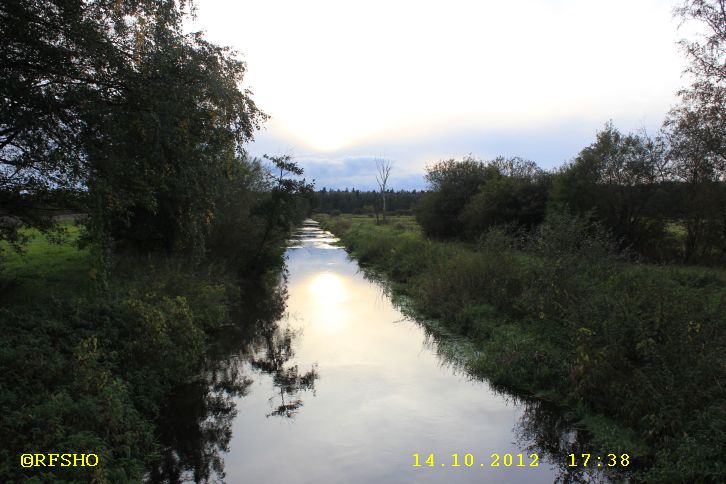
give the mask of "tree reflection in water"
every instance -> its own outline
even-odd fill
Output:
[[[232,434],[232,424],[237,413],[235,400],[246,395],[253,381],[244,371],[248,363],[254,370],[272,377],[277,394],[269,400],[276,403],[268,416],[293,417],[304,403],[298,394],[304,391],[314,391],[314,381],[319,378],[316,365],[310,371],[301,374],[297,365],[285,369],[285,364],[294,356],[293,345],[297,333],[279,325],[285,308],[286,288],[283,280],[277,289],[249,299],[258,303],[253,307],[240,308],[246,316],[239,325],[227,328],[215,340],[204,369],[196,379],[174,389],[161,411],[157,422],[159,439],[162,449],[156,464],[145,478],[149,482],[208,482],[223,481],[225,476],[223,455],[227,453]]]
[[[245,395],[252,381],[240,373],[238,363],[232,359],[220,362],[214,368],[207,371],[201,378],[175,389],[166,407],[162,409],[159,425],[159,440],[164,447],[159,464],[149,475],[150,482],[183,482],[187,481],[202,482],[224,478],[224,463],[221,455],[227,452],[231,436],[231,426],[236,414],[234,399]]]
[[[301,374],[297,365],[287,368],[283,367],[294,355],[292,344],[296,336],[296,332],[289,328],[282,329],[277,326],[263,333],[264,343],[263,350],[249,359],[252,367],[262,372],[272,376],[275,387],[279,390],[279,394],[270,398],[273,409],[267,416],[280,416],[290,418],[294,417],[303,404],[303,400],[297,396],[303,391],[312,390],[314,395],[314,388],[315,380],[319,378],[317,366],[313,365],[310,371]]]

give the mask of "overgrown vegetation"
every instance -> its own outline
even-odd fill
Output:
[[[0,455],[0,473],[7,482],[27,478],[36,481],[94,479],[100,482],[138,482],[161,458],[156,425],[160,409],[171,390],[198,374],[214,334],[227,324],[255,324],[254,316],[246,313],[252,305],[275,305],[276,269],[280,267],[279,247],[281,232],[268,235],[275,249],[265,246],[266,272],[243,278],[237,267],[211,261],[195,264],[172,254],[116,254],[106,290],[99,293],[90,251],[77,248],[78,227],[63,223],[69,234],[64,243],[50,242],[38,232],[28,234],[30,241],[24,254],[9,253],[5,266],[0,314],[0,363],[4,369],[0,379],[0,407],[4,413],[0,433],[4,443]],[[93,468],[61,467],[24,469],[18,465],[19,455],[27,452],[98,453],[100,465]]]
[[[563,405],[591,431],[604,451],[627,452],[639,456],[638,463],[649,468],[642,476],[649,482],[718,482],[724,471],[720,447],[726,435],[723,380],[726,375],[725,347],[726,273],[722,270],[693,267],[668,267],[629,262],[617,255],[617,245],[605,229],[581,216],[554,212],[530,236],[514,237],[497,227],[490,230],[476,243],[428,240],[408,217],[392,217],[388,225],[377,225],[369,217],[316,216],[339,237],[359,260],[386,274],[396,290],[409,298],[415,311],[427,318],[436,318],[449,329],[470,339],[480,350],[480,356],[469,362],[471,369],[498,384]]]
[[[203,361],[209,337],[246,301],[266,301],[264,288],[272,287],[282,262],[282,241],[308,210],[311,187],[289,157],[250,159],[243,147],[267,116],[255,106],[250,92],[240,86],[246,67],[233,51],[206,41],[201,33],[184,34],[183,21],[189,14],[188,2],[143,0],[126,2],[33,0],[3,2],[0,8],[2,110],[0,116],[0,346],[1,375],[0,474],[4,481],[92,480],[96,482],[139,482],[158,456],[156,421],[161,403],[172,388],[194,376]],[[90,469],[55,467],[25,469],[19,465],[20,453],[98,453],[99,465]],[[57,214],[72,212],[79,225],[60,222]]]
[[[229,316],[242,301],[236,275],[212,267],[190,266],[177,258],[125,256],[119,259],[107,294],[100,296],[94,287],[89,251],[76,248],[72,238],[60,245],[50,243],[38,234],[32,234],[27,254],[10,256],[3,279],[6,285],[0,310],[0,362],[4,370],[0,378],[0,404],[4,417],[0,429],[3,445],[0,455],[0,473],[7,482],[27,477],[43,483],[53,479],[93,479],[99,482],[137,482],[159,456],[154,423],[164,398],[174,386],[195,375],[204,357],[209,335],[229,321]],[[20,453],[97,453],[100,465],[93,468],[63,467],[24,469],[18,465]]]

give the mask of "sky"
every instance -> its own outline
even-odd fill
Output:
[[[307,179],[315,179],[317,187],[371,189],[375,187],[375,158],[382,157],[394,162],[388,186],[393,189],[423,189],[425,167],[441,160],[471,155],[484,160],[500,156],[518,156],[533,160],[544,168],[553,168],[573,159],[610,119],[619,130],[657,132],[666,112],[676,101],[675,92],[685,84],[682,72],[687,64],[676,42],[687,35],[671,13],[678,0],[497,0],[365,0],[196,0],[196,18],[187,28],[204,31],[209,40],[236,49],[248,66],[243,86],[251,90],[257,106],[271,117],[246,150],[254,156],[288,154],[304,168]]]

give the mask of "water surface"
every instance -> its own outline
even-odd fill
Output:
[[[580,450],[577,433],[568,429],[562,418],[535,402],[527,402],[497,391],[440,355],[439,344],[421,325],[405,316],[393,303],[382,286],[368,279],[354,260],[335,244],[336,239],[309,219],[294,236],[287,251],[287,300],[269,321],[256,325],[252,334],[229,333],[221,345],[228,348],[201,380],[181,390],[167,410],[167,434],[163,438],[169,447],[164,465],[151,479],[271,483],[384,483],[459,482],[534,483],[585,479],[567,467],[567,453]],[[491,467],[493,453],[514,455],[512,466]],[[472,453],[473,465],[467,468],[463,455]],[[531,454],[538,454],[539,466],[531,468]],[[434,468],[424,463],[431,453],[435,455]],[[454,453],[459,454],[460,467],[452,467]],[[413,467],[415,454],[419,454],[422,467]],[[523,454],[521,468],[517,454]]]

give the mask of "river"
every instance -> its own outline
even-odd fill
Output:
[[[581,437],[556,413],[533,401],[527,401],[494,389],[485,381],[472,377],[443,350],[448,347],[399,309],[382,285],[371,279],[343,249],[335,245],[336,239],[309,219],[291,240],[286,253],[287,276],[276,303],[260,301],[276,309],[246,332],[230,331],[221,337],[216,358],[201,378],[178,390],[162,416],[162,441],[167,448],[158,468],[150,475],[150,481],[203,481],[239,483],[451,483],[468,482],[517,483],[601,481],[600,474],[582,475],[580,469],[568,467],[568,453],[582,451]]]

